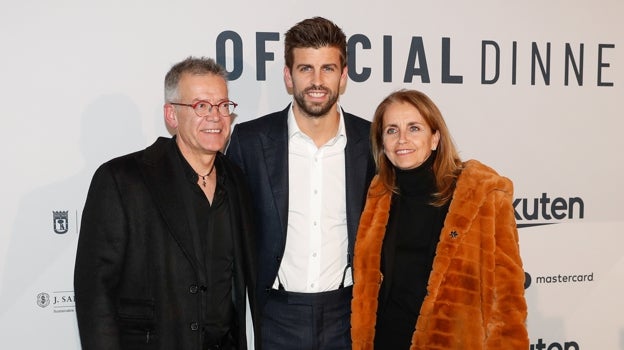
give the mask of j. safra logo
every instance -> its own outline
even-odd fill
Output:
[[[518,228],[554,224],[564,220],[577,219],[584,219],[584,203],[581,197],[567,197],[569,198],[559,197],[551,198],[544,192],[540,197],[532,198],[516,198],[513,203],[516,222]]]
[[[50,294],[43,292],[37,294],[36,301],[37,305],[42,308],[52,307],[54,313],[74,312],[75,306],[75,297],[73,291],[55,291]]]
[[[50,297],[48,293],[42,292],[37,295],[37,305],[42,308],[43,308],[47,307],[50,303]]]

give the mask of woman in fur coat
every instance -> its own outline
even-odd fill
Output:
[[[497,349],[528,349],[529,343],[526,327],[527,306],[524,296],[524,276],[518,243],[518,236],[512,203],[513,187],[511,181],[476,160],[461,161],[440,111],[425,94],[412,90],[402,90],[393,93],[383,100],[376,110],[371,128],[372,148],[378,171],[370,186],[356,241],[354,257],[354,288],[352,306],[352,331],[353,349]]]

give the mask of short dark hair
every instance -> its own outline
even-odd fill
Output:
[[[294,60],[293,53],[293,49],[298,48],[313,48],[317,49],[323,47],[333,47],[340,50],[341,69],[345,67],[347,63],[346,37],[342,29],[331,21],[321,17],[313,17],[299,22],[285,33],[285,47],[284,51],[285,65],[291,70]]]
[[[227,83],[227,71],[212,58],[202,57],[197,57],[189,56],[184,60],[173,65],[165,77],[164,86],[164,92],[165,102],[172,102],[178,98],[178,84],[183,74],[202,75],[213,75],[222,77]]]

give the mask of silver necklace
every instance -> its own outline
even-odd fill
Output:
[[[206,185],[206,177],[210,176],[213,171],[215,167],[215,163],[213,161],[213,164],[211,168],[207,174],[203,175],[196,173],[202,180],[202,185],[205,189]]]

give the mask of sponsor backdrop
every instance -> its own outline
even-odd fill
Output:
[[[0,13],[2,137],[0,154],[2,167],[0,222],[0,348],[7,349],[79,349],[72,279],[81,213],[91,176],[98,165],[113,157],[143,148],[160,135],[168,135],[162,116],[163,77],[171,65],[189,55],[216,57],[231,72],[230,97],[239,104],[237,121],[247,120],[284,107],[291,99],[283,85],[283,34],[300,19],[318,15],[326,16],[342,26],[349,39],[349,84],[340,102],[347,110],[370,120],[378,101],[397,88],[415,88],[430,94],[444,113],[463,158],[478,158],[514,181],[516,214],[526,274],[531,349],[624,349],[624,263],[623,174],[622,101],[624,97],[624,2],[612,0],[584,1],[390,1],[376,2],[319,0],[313,3],[283,0],[255,2],[167,1],[59,1],[25,0],[5,5]]]

